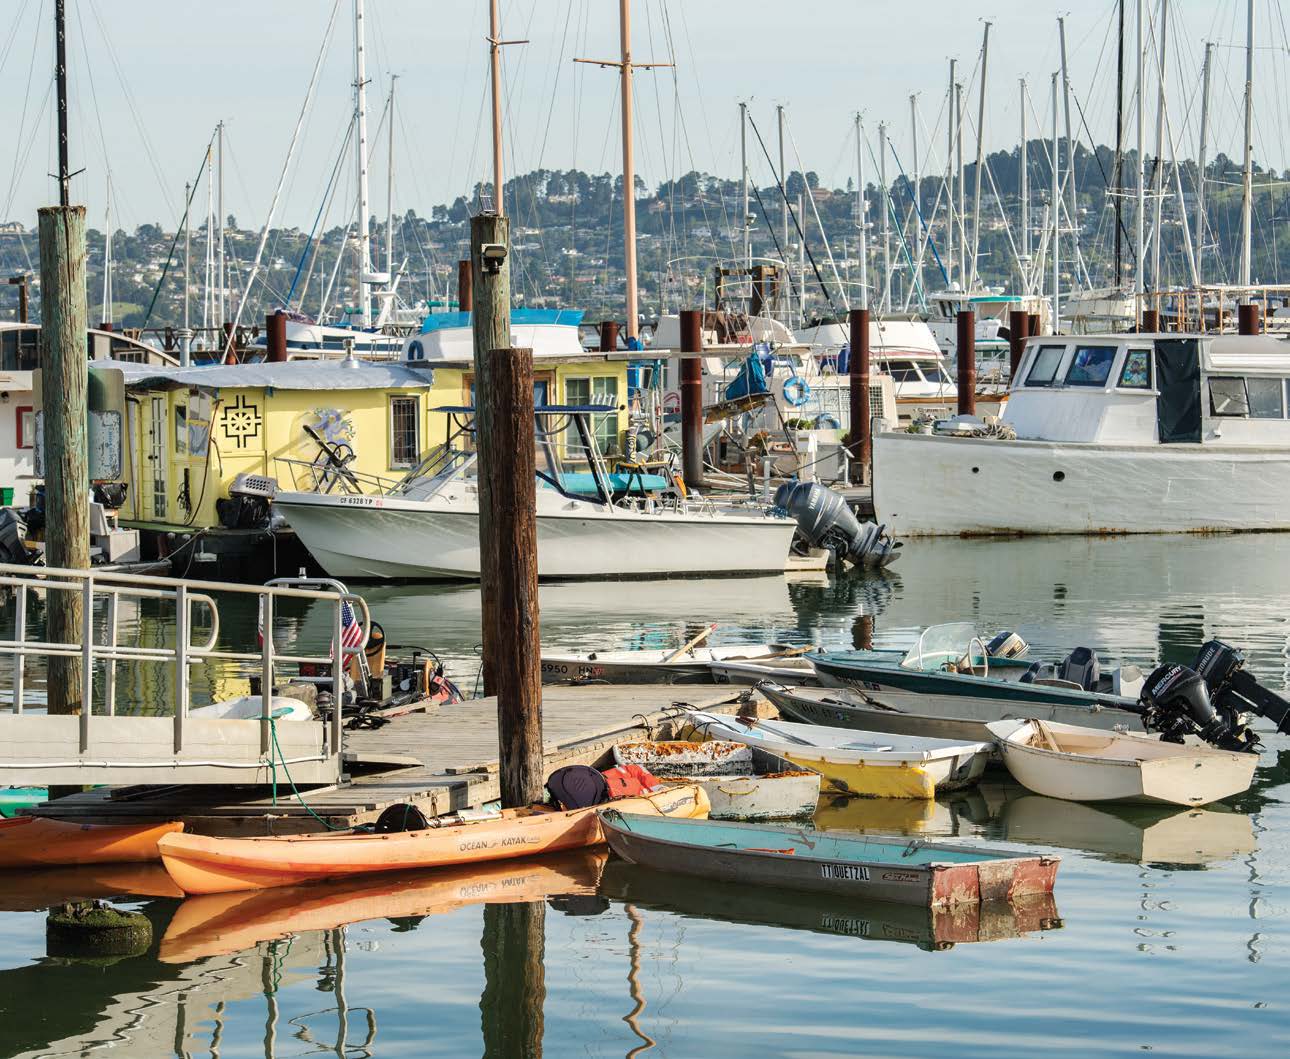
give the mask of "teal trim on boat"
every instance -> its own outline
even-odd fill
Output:
[[[0,788],[0,818],[12,818],[24,810],[45,802],[48,798],[47,788],[33,787]]]

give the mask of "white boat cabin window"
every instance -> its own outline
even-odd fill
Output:
[[[1152,358],[1150,349],[1130,349],[1126,354],[1117,384],[1118,388],[1152,390]]]
[[[1252,418],[1276,419],[1284,418],[1283,397],[1284,389],[1283,380],[1279,378],[1257,377],[1248,377],[1246,381],[1249,413]]]
[[[1244,378],[1236,377],[1221,377],[1211,376],[1208,381],[1212,416],[1222,416],[1243,417],[1249,415],[1249,407]]]
[[[1071,386],[1101,387],[1105,386],[1117,353],[1117,346],[1077,346],[1065,378],[1066,385]]]
[[[419,422],[418,412],[419,400],[415,397],[392,397],[390,401],[390,419],[391,429],[390,466],[395,468],[402,467],[412,467],[417,463],[420,453]]]
[[[892,377],[894,382],[918,382],[922,381],[914,362],[909,360],[890,360],[886,365],[888,374]]]
[[[1044,387],[1052,386],[1061,363],[1065,354],[1065,346],[1058,345],[1041,346],[1034,358],[1026,378],[1026,386]]]

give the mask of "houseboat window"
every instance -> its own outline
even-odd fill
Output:
[[[1280,378],[1248,377],[1246,381],[1248,398],[1249,413],[1252,418],[1262,418],[1277,419],[1284,418],[1282,403],[1283,393],[1283,382]]]
[[[1151,389],[1152,384],[1151,375],[1151,354],[1149,349],[1130,349],[1127,353],[1117,386],[1121,388],[1140,389]]]
[[[190,456],[202,458],[208,455],[212,407],[211,398],[206,393],[190,393],[188,400],[187,418],[188,426],[188,448]]]
[[[1065,346],[1042,346],[1036,354],[1026,378],[1026,386],[1052,386],[1058,369],[1065,353]]]
[[[177,402],[174,412],[174,448],[176,456],[183,456],[187,454],[188,448],[187,409],[185,405]]]
[[[1209,377],[1209,385],[1211,414],[1215,416],[1248,416],[1249,406],[1244,379],[1237,377]]]
[[[35,433],[35,415],[33,406],[18,406],[16,410],[17,432],[17,449],[32,449],[34,445]]]
[[[1106,384],[1117,350],[1115,346],[1079,346],[1076,350],[1065,380],[1067,385],[1100,387]]]
[[[416,464],[420,452],[418,411],[419,401],[416,397],[393,397],[390,404],[391,438],[391,467],[410,467]]]
[[[617,412],[618,378],[613,376],[569,378],[565,380],[565,395],[567,403],[574,405],[604,405],[608,410],[606,414],[592,416],[592,426],[598,445],[604,455],[615,455],[618,449],[618,417]]]

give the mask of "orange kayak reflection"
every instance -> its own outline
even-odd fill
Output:
[[[178,907],[160,943],[158,958],[166,963],[186,963],[210,956],[237,953],[264,941],[304,932],[332,929],[359,921],[443,914],[468,905],[541,901],[550,896],[594,894],[609,853],[597,848],[522,860],[368,876],[247,892],[213,894],[189,897]]]

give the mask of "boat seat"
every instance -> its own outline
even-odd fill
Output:
[[[1034,684],[1059,688],[1070,690],[1086,690],[1081,685],[1074,682],[1057,678],[1048,678],[1037,678],[1032,681]]]
[[[1057,667],[1050,663],[1034,661],[1019,678],[1019,683],[1035,683],[1048,682],[1056,678],[1057,672]]]
[[[1062,680],[1071,682],[1083,690],[1092,692],[1097,690],[1100,673],[1100,663],[1096,653],[1092,648],[1080,647],[1073,650],[1057,667],[1057,677]]]

